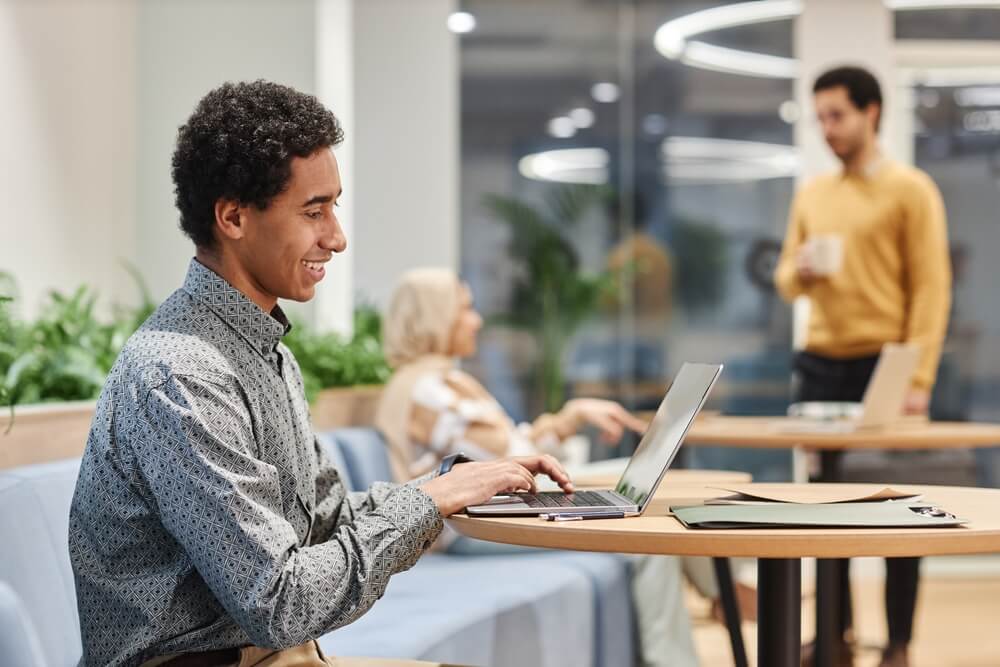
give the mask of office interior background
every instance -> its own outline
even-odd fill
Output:
[[[770,281],[795,187],[804,178],[835,167],[812,115],[810,86],[815,75],[832,64],[863,64],[879,74],[886,97],[881,141],[886,154],[929,172],[945,198],[954,274],[953,310],[932,405],[933,418],[1000,422],[1000,313],[996,293],[1000,229],[1000,2],[899,0],[769,0],[753,3],[677,0],[0,0],[0,126],[5,130],[0,159],[0,268],[17,317],[28,320],[40,314],[52,289],[68,295],[83,284],[93,288],[100,313],[139,303],[140,293],[123,260],[135,267],[157,303],[179,286],[193,249],[178,228],[168,167],[177,129],[203,94],[225,80],[271,79],[317,95],[342,121],[347,139],[336,151],[345,185],[341,211],[350,249],[334,259],[313,303],[290,305],[293,318],[317,329],[350,333],[357,306],[384,307],[396,279],[407,269],[429,265],[453,267],[466,279],[486,320],[479,351],[466,365],[518,420],[534,417],[558,397],[605,395],[637,408],[655,407],[670,376],[683,361],[722,362],[727,368],[709,408],[736,414],[783,414],[789,405],[795,318]],[[938,472],[941,483],[1000,486],[1000,453],[981,450],[915,453],[904,465]],[[758,481],[791,479],[798,464],[787,451],[700,449],[689,452],[688,465],[749,469]],[[615,264],[616,249],[640,231],[666,266],[657,290],[641,284],[641,267]],[[628,441],[616,451],[593,447],[596,458],[629,453]],[[874,453],[856,463],[876,470],[886,462]]]
[[[575,0],[265,1],[4,0],[0,5],[0,81],[5,92],[2,199],[5,203],[0,267],[16,284],[15,310],[23,318],[35,316],[49,291],[92,287],[103,310],[140,298],[122,260],[136,266],[157,302],[178,286],[192,249],[177,228],[168,161],[177,129],[201,94],[224,80],[268,78],[317,94],[343,120],[348,140],[337,150],[346,185],[342,209],[351,249],[337,258],[314,303],[293,307],[294,316],[321,329],[349,331],[357,304],[383,306],[398,275],[413,266],[444,265],[461,271],[487,321],[479,354],[468,366],[519,420],[536,414],[558,397],[587,393],[614,397],[639,408],[654,405],[669,375],[684,359],[723,362],[727,369],[712,408],[739,414],[782,414],[789,403],[794,316],[770,282],[796,181],[834,166],[809,106],[811,79],[831,63],[861,63],[878,72],[887,95],[881,141],[888,156],[915,164],[935,178],[946,203],[954,274],[954,307],[932,408],[935,418],[989,420],[1000,419],[1000,311],[995,306],[993,253],[1000,251],[1000,3],[899,0],[786,0],[752,3]],[[661,250],[667,267],[656,290],[612,260],[617,245],[638,230]],[[762,478],[788,479],[793,462],[785,452],[701,452],[702,464],[742,465]],[[920,455],[956,480],[997,485],[996,456],[966,453]],[[550,274],[537,267],[563,257]],[[539,241],[542,230],[557,240],[555,246]]]

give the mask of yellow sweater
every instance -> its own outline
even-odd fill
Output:
[[[809,296],[811,304],[806,350],[820,355],[845,359],[877,354],[884,342],[909,342],[921,346],[921,360],[912,385],[929,390],[934,382],[950,309],[951,272],[944,206],[939,192],[931,178],[917,168],[885,160],[868,176],[850,175],[841,172],[816,178],[800,189],[793,202],[787,232],[775,276],[776,287],[788,302],[803,294]],[[843,240],[843,263],[840,271],[806,286],[799,281],[795,259],[801,243],[816,235],[840,235]]]

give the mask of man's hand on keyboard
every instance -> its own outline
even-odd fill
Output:
[[[442,516],[448,516],[468,506],[483,503],[498,494],[525,491],[536,492],[534,475],[541,473],[549,477],[568,493],[573,492],[573,485],[564,468],[554,457],[546,455],[502,459],[493,461],[457,464],[447,474],[431,479],[420,487],[435,503]]]

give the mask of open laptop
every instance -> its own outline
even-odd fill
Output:
[[[563,512],[582,512],[607,510],[620,511],[627,515],[641,514],[654,495],[663,476],[675,457],[690,426],[701,409],[722,370],[722,365],[684,363],[660,405],[653,420],[631,458],[615,489],[579,491],[569,495],[562,492],[519,493],[495,497],[485,504],[467,507],[465,512],[472,516],[527,516]]]
[[[841,433],[867,429],[879,429],[902,421],[906,395],[919,360],[919,349],[916,345],[888,343],[883,346],[873,374],[866,388],[860,408],[860,413],[846,418],[810,418],[805,416],[781,422],[777,426],[781,432],[802,433]]]

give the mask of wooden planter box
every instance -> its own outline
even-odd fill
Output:
[[[316,431],[325,431],[337,428],[347,427],[372,426],[378,401],[383,389],[380,385],[361,386],[326,389],[320,392],[311,406],[312,425]]]
[[[13,425],[9,433],[10,413],[7,407],[0,409],[0,469],[82,456],[96,405],[96,401],[83,401],[16,406]]]
[[[96,405],[96,401],[82,401],[16,406],[14,421],[10,432],[6,434],[10,421],[9,409],[0,407],[0,469],[82,456]],[[373,426],[377,403],[383,389],[378,385],[327,389],[320,393],[311,407],[314,430],[321,431],[353,426]]]

